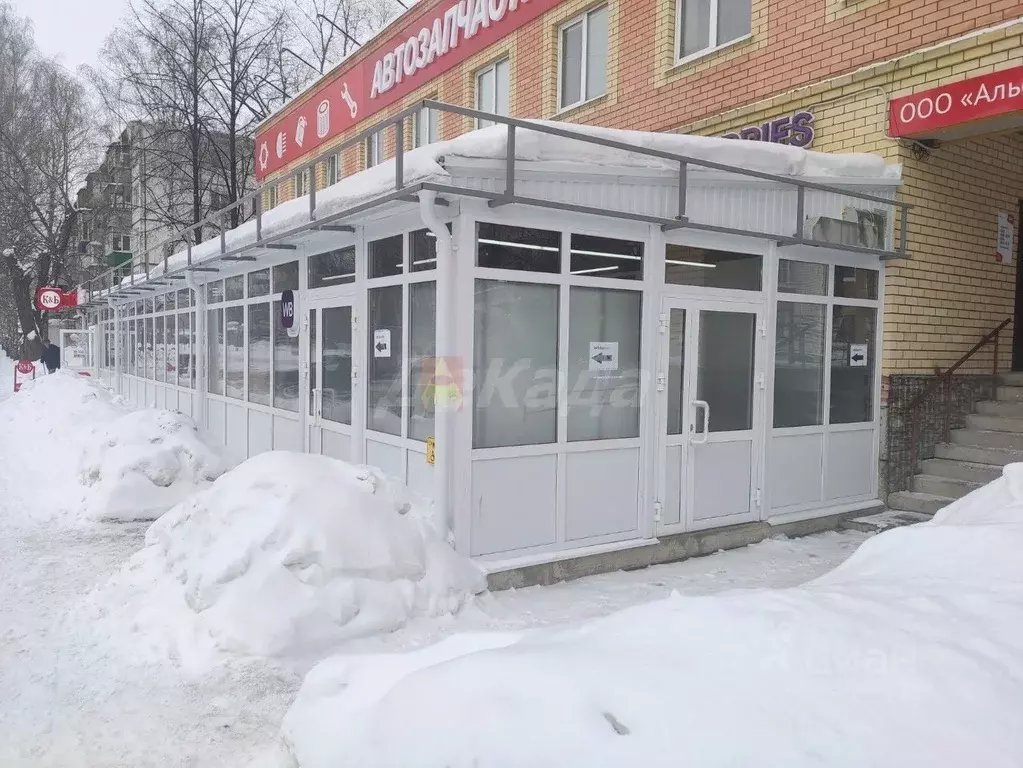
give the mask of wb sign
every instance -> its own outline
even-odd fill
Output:
[[[282,294],[280,302],[280,320],[281,326],[288,331],[288,336],[293,338],[298,336],[299,329],[295,322],[297,312],[295,299],[293,290],[284,290]]]

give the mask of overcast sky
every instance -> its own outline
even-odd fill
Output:
[[[82,64],[95,64],[98,52],[106,37],[125,12],[128,0],[13,0],[13,6],[18,14],[32,19],[35,30],[35,38],[39,47],[45,54],[59,56],[67,67],[73,70]]]

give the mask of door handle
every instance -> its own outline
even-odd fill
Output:
[[[695,400],[690,403],[695,411],[702,410],[704,415],[703,422],[703,429],[699,433],[695,429],[695,421],[690,441],[695,445],[706,444],[709,433],[710,411],[710,405],[705,401],[699,400]]]
[[[312,390],[313,404],[313,416],[314,424],[320,424],[322,413],[322,389],[316,388]]]

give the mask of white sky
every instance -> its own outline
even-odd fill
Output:
[[[33,21],[37,45],[46,55],[58,56],[66,67],[73,70],[83,64],[95,64],[99,50],[106,37],[125,13],[128,0],[13,0],[14,9],[20,16],[27,16]]]

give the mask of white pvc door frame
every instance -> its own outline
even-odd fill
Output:
[[[300,307],[303,348],[315,356],[314,360],[306,360],[302,367],[300,407],[304,429],[304,442],[306,453],[322,453],[322,436],[324,431],[346,436],[350,440],[352,459],[360,453],[356,444],[358,438],[356,426],[361,415],[360,403],[362,396],[360,388],[363,384],[360,367],[362,342],[359,331],[358,308],[355,293],[350,293],[309,300]],[[351,314],[352,403],[351,414],[351,424],[344,424],[323,418],[322,398],[323,354],[323,310],[347,307]],[[315,313],[315,338],[311,338],[312,332],[310,317]],[[312,364],[315,360],[315,381],[310,380],[314,377]]]
[[[740,300],[688,298],[668,296],[662,298],[661,307],[657,384],[657,485],[659,502],[657,534],[668,534],[708,529],[758,520],[763,516],[762,498],[765,437],[764,421],[766,410],[766,309],[763,303]],[[754,316],[754,356],[751,430],[710,432],[703,415],[697,418],[697,413],[709,411],[709,405],[697,400],[699,368],[699,335],[703,314],[707,311],[747,314]],[[695,506],[697,484],[717,479],[698,477],[696,472],[697,454],[701,445],[747,442],[751,444],[750,467],[749,512],[697,520]],[[679,434],[668,434],[669,365],[671,352],[670,318],[672,310],[684,310],[685,315],[683,373],[681,396],[683,407],[682,429]],[[681,465],[678,523],[664,523],[665,505],[672,502],[667,499],[669,448],[680,447]]]

